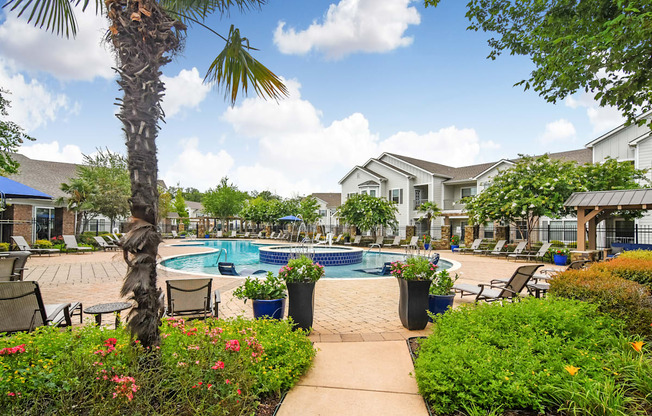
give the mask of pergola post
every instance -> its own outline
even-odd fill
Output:
[[[577,250],[582,251],[586,251],[586,243],[585,222],[586,224],[585,217],[585,211],[582,207],[577,210]]]

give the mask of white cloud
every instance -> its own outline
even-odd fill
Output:
[[[289,54],[305,54],[314,49],[324,53],[328,58],[337,59],[356,52],[385,52],[410,45],[414,39],[403,35],[410,24],[416,25],[420,24],[420,16],[415,7],[408,6],[413,0],[341,0],[337,5],[331,4],[321,24],[315,21],[305,30],[296,31],[293,27],[285,31],[285,22],[279,22],[274,34],[274,42],[282,53]]]
[[[67,96],[63,94],[57,94],[50,91],[36,79],[26,80],[22,74],[13,73],[1,57],[0,60],[0,86],[10,92],[5,97],[10,103],[11,107],[7,109],[9,119],[22,127],[25,131],[29,132],[56,119],[60,112],[68,110],[69,113],[74,114],[79,112],[79,104],[75,103],[71,106]]]
[[[198,109],[199,105],[205,98],[211,87],[203,83],[203,79],[195,66],[190,70],[182,69],[176,77],[161,76],[161,80],[165,83],[166,92],[163,98],[162,105],[164,111],[167,118],[172,117],[178,113],[184,108]]]
[[[326,125],[321,122],[321,112],[300,96],[300,84],[296,81],[289,81],[291,93],[290,97],[277,103],[255,98],[246,99],[239,105],[228,109],[221,118],[231,124],[236,132],[258,142],[258,153],[264,156],[253,166],[239,166],[233,178],[245,189],[269,189],[287,196],[298,193],[333,190],[338,190],[336,181],[352,167],[386,151],[455,166],[473,164],[483,149],[494,149],[499,146],[492,142],[481,142],[475,130],[452,126],[423,134],[411,131],[399,132],[385,139],[372,132],[368,121],[362,113],[355,113]]]
[[[102,39],[108,28],[108,22],[103,16],[95,14],[93,6],[89,6],[85,12],[81,12],[81,5],[75,8],[78,25],[77,37],[68,39],[51,33],[27,23],[25,14],[18,19],[17,14],[4,9],[6,19],[0,26],[0,52],[4,57],[13,60],[20,70],[45,71],[62,80],[91,80],[96,77],[110,79],[116,76],[111,67],[115,65],[109,46],[102,43]]]
[[[546,123],[545,131],[539,138],[540,142],[545,145],[557,142],[571,140],[575,138],[576,132],[574,124],[565,119],[560,119],[547,124]]]
[[[199,139],[194,137],[181,140],[179,144],[182,150],[177,159],[165,172],[162,176],[167,185],[173,185],[179,182],[183,186],[191,186],[203,191],[216,186],[223,176],[227,176],[229,171],[234,166],[234,160],[228,152],[221,150],[216,154],[211,152],[204,152],[199,149]]]
[[[612,129],[625,122],[625,120],[618,109],[614,107],[601,107],[595,99],[595,94],[591,93],[581,93],[581,94],[567,97],[564,102],[569,107],[575,109],[582,108],[586,108],[586,112],[593,129],[593,133],[602,133]]]
[[[31,145],[24,145],[17,151],[20,153],[32,159],[45,160],[49,161],[73,163],[83,163],[83,154],[80,148],[75,145],[66,145],[61,148],[57,140],[50,143],[39,143],[37,142]]]

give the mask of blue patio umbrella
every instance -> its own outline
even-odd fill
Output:
[[[280,221],[302,221],[302,219],[292,215],[290,215],[277,219]]]
[[[3,198],[7,198],[36,199],[53,199],[53,197],[31,187],[4,177],[0,176],[0,192]]]

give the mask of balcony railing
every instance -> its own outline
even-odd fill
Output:
[[[446,210],[462,210],[465,208],[465,204],[461,203],[457,200],[447,199],[448,200],[444,200],[444,205],[443,209]]]

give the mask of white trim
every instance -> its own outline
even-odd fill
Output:
[[[363,165],[364,169],[371,161],[379,163],[382,166],[392,170],[399,174],[404,176],[408,178],[415,178],[415,176],[406,172],[402,172],[399,168],[381,160],[373,158],[371,158]]]
[[[643,141],[651,137],[652,137],[652,131],[645,133],[642,135],[634,139],[628,143],[631,146],[636,146]]]
[[[428,174],[433,176],[437,176],[449,179],[453,177],[450,176],[438,173],[434,173],[425,169],[424,169],[404,160],[390,154],[386,152],[383,152],[378,159],[379,160],[385,155],[389,157],[397,160],[403,163],[405,163],[411,166],[416,169],[420,170]]]
[[[588,148],[591,148],[598,143],[606,139],[616,133],[632,125],[633,124],[627,125],[624,123],[619,126],[606,133],[590,142],[584,146]],[[652,114],[652,110],[645,113],[635,118],[638,119],[646,118],[651,114]]]
[[[372,176],[380,181],[386,180],[387,179],[380,176],[374,172],[362,166],[358,165],[356,165],[337,183],[341,185],[343,181],[349,177],[354,171],[358,169],[362,169],[362,172],[366,173]]]
[[[493,165],[474,177],[470,178],[476,180],[481,176],[488,172],[492,169],[496,167],[502,163],[507,163],[511,165],[515,165],[515,163],[507,159],[501,159]]]

